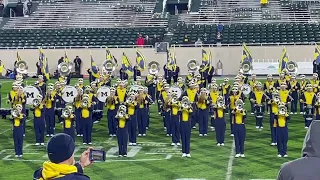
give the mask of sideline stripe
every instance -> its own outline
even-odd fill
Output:
[[[234,153],[235,149],[235,143],[233,139],[232,147],[229,157],[228,168],[227,166],[226,180],[230,180],[231,179],[232,171],[233,161],[235,157],[234,158],[235,154],[235,151]]]

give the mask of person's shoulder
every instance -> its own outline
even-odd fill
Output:
[[[91,179],[87,176],[83,174],[79,173],[71,173],[73,174],[69,174],[65,176],[58,178],[55,179],[57,180],[89,180]]]

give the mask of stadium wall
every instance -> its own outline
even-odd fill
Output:
[[[213,59],[213,64],[215,67],[220,59],[223,64],[223,75],[233,75],[237,73],[239,68],[239,64],[242,54],[242,47],[236,46],[225,46],[221,47],[211,47]],[[76,55],[77,55],[83,60],[82,73],[86,75],[86,69],[90,67],[90,52],[99,67],[105,59],[105,49],[89,48],[73,48],[71,49],[67,49],[67,55],[72,62]],[[265,61],[272,62],[277,62],[282,53],[282,46],[248,46],[255,61],[261,62]],[[176,47],[175,52],[178,66],[180,67],[181,75],[187,75],[187,69],[186,65],[189,59],[195,59],[201,62],[201,52],[202,48],[198,47]],[[314,46],[310,45],[302,45],[298,46],[294,45],[286,46],[289,59],[298,62],[312,61],[314,54]],[[29,73],[35,73],[37,69],[35,65],[39,58],[39,51],[36,49],[18,49],[22,60],[24,60],[29,64]],[[163,66],[166,62],[166,53],[156,53],[153,48],[140,48],[140,50],[145,57],[147,62],[156,61],[160,63],[161,67],[161,73],[163,73]],[[60,57],[64,56],[65,49],[43,49],[49,61],[49,65],[50,73],[53,73],[57,66],[57,62]],[[121,62],[122,54],[124,51],[134,65],[135,63],[136,49],[132,48],[110,48],[111,53],[117,58],[119,64],[118,69],[121,67]],[[17,49],[2,49],[0,52],[0,58],[4,63],[6,68],[13,68],[14,61],[16,60]],[[147,71],[145,71],[141,74],[146,75]]]

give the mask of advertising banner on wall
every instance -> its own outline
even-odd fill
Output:
[[[270,74],[277,75],[279,74],[278,70],[279,64],[278,62],[253,62],[252,64],[253,68],[252,73],[254,73],[257,75],[265,75]],[[298,71],[297,74],[302,74],[309,75],[313,73],[313,67],[312,62],[297,62],[298,67]]]

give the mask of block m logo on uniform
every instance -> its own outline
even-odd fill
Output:
[[[29,98],[34,98],[34,92],[26,92],[26,97]]]
[[[106,92],[101,92],[100,95],[101,93],[101,97],[108,96],[108,93]]]
[[[67,97],[74,96],[73,93],[73,91],[69,91],[71,92],[66,92],[66,95]]]

